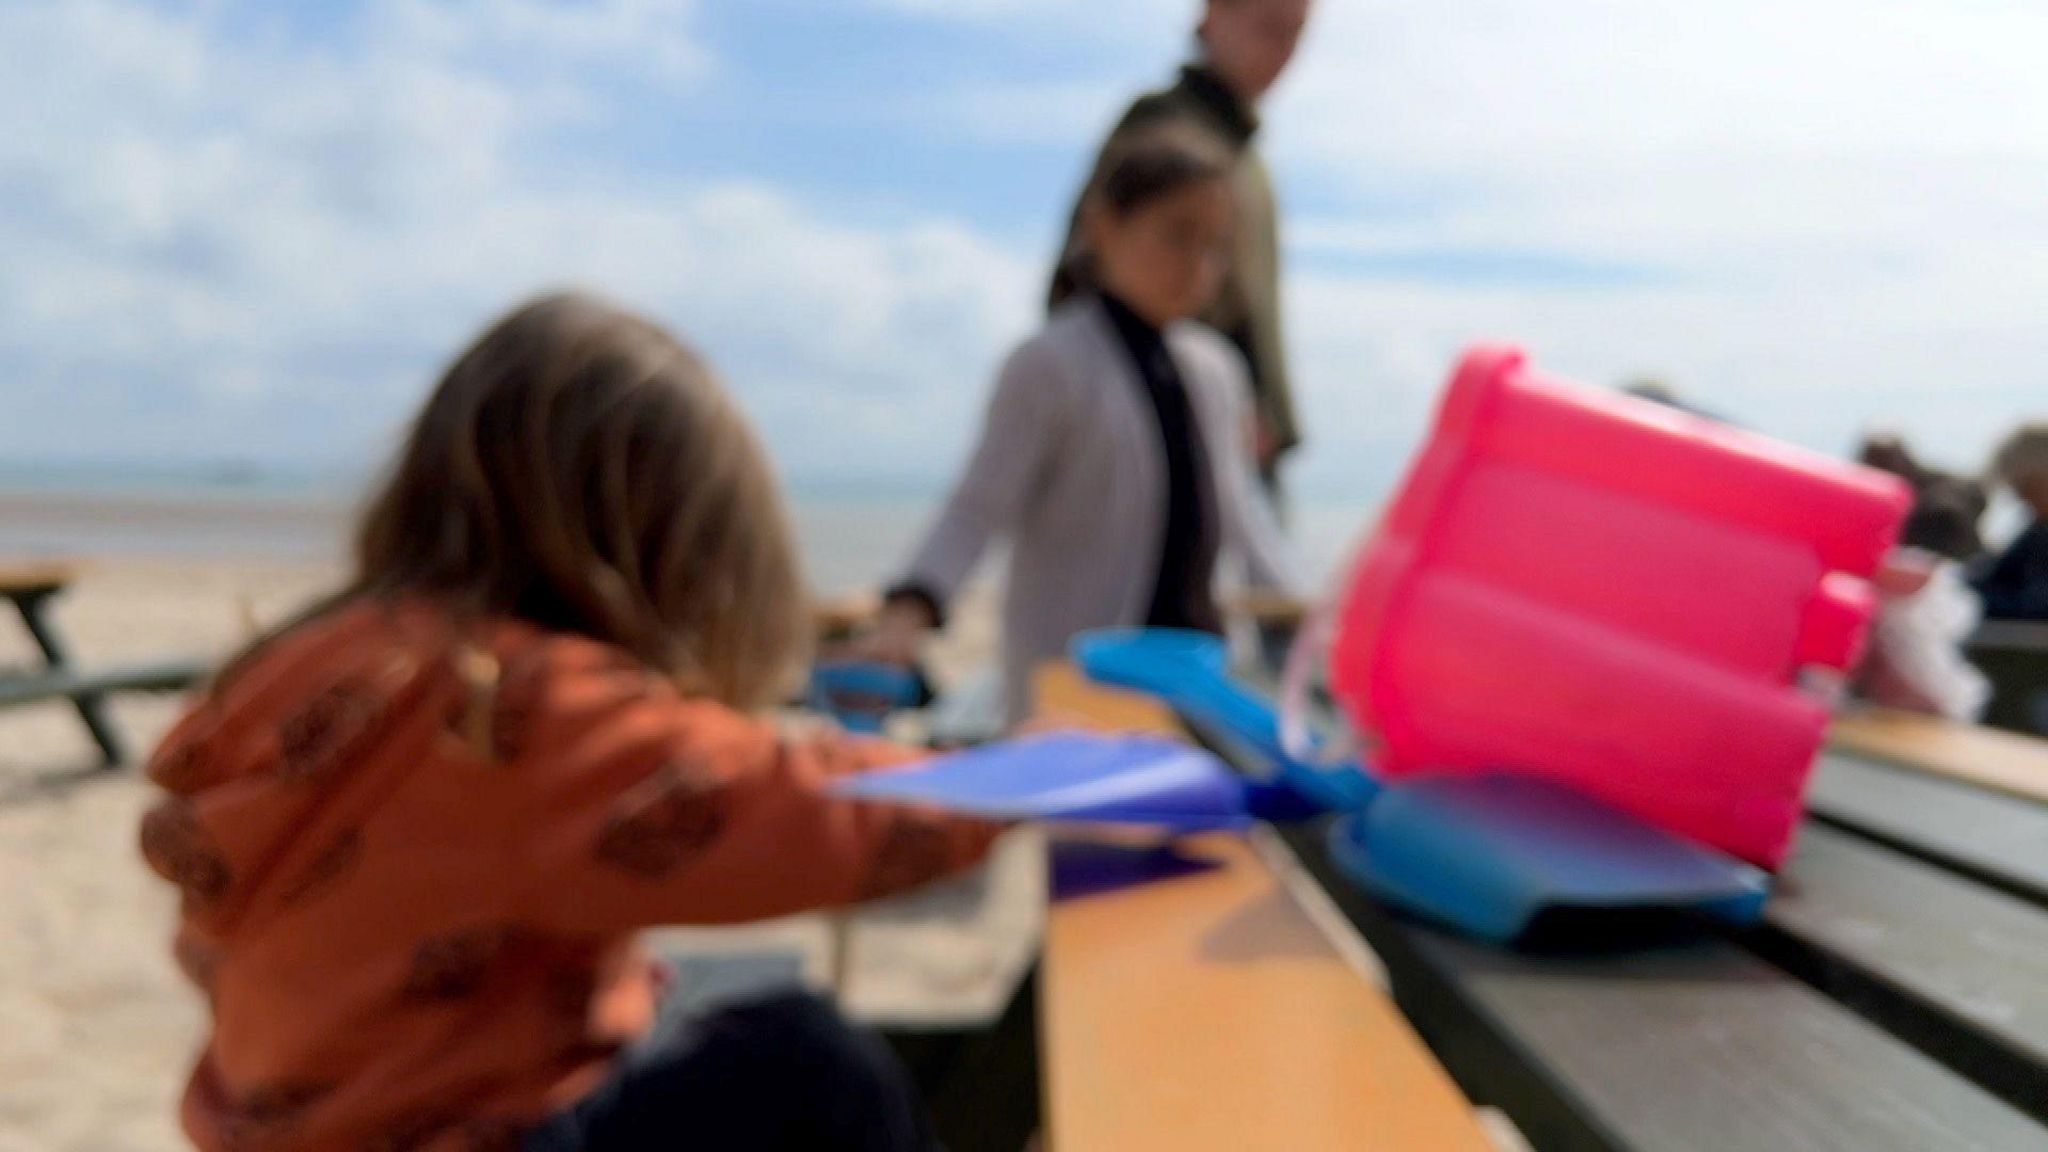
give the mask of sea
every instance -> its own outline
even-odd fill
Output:
[[[166,558],[194,560],[320,562],[340,559],[365,488],[364,482],[339,477],[275,476],[247,470],[146,470],[130,468],[0,468],[0,559],[65,558]],[[937,511],[944,492],[903,486],[809,483],[791,486],[792,515],[812,587],[826,594],[877,587],[895,576]],[[1290,502],[1284,520],[1306,573],[1320,581],[1334,572],[1371,523],[1383,493],[1366,500],[1313,499]]]

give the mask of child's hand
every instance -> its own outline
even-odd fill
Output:
[[[840,655],[846,659],[888,664],[907,668],[917,666],[925,636],[930,629],[930,620],[924,610],[913,604],[893,603],[884,607],[869,630],[848,644]]]

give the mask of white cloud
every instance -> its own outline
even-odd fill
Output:
[[[936,130],[953,139],[1009,145],[1077,145],[1109,130],[1133,96],[1127,82],[1100,77],[1087,77],[1064,82],[986,80],[935,101],[927,97],[904,102],[894,109],[900,121],[926,131]]]
[[[2048,326],[2040,322],[2048,268],[2034,256],[2048,245],[2048,76],[2035,63],[2048,41],[2048,11],[2022,4],[1732,0],[1718,5],[1577,0],[1535,6],[1498,0],[1449,6],[1356,0],[1324,5],[1303,65],[1270,113],[1273,152],[1285,175],[1318,181],[1333,202],[1397,206],[1378,216],[1333,210],[1294,229],[1297,247],[1327,269],[1361,253],[1437,249],[1458,253],[1529,252],[1668,271],[1667,281],[1591,290],[1542,284],[1419,284],[1325,272],[1296,283],[1297,330],[1313,404],[1339,411],[1347,390],[1432,392],[1457,344],[1482,333],[1521,338],[1559,365],[1601,381],[1649,368],[1761,427],[1837,451],[1868,422],[1901,424],[1958,465],[1974,465],[1997,433],[2020,415],[2039,415],[2048,362]]]
[[[772,187],[672,178],[616,179],[533,163],[541,136],[585,110],[591,91],[531,85],[493,70],[505,57],[478,45],[531,34],[595,52],[688,10],[682,6],[620,2],[581,26],[552,6],[458,8],[414,2],[373,7],[361,55],[245,49],[205,17],[91,0],[62,8],[0,10],[0,102],[44,111],[0,147],[0,359],[24,419],[0,420],[0,453],[251,456],[270,462],[379,455],[439,363],[470,330],[522,293],[565,283],[592,285],[664,318],[712,352],[796,471],[903,472],[922,464],[931,425],[903,421],[906,410],[964,428],[996,351],[1027,323],[1035,276],[1016,259],[957,225],[916,221],[881,230],[837,222]],[[430,21],[484,13],[500,23],[456,35]]]
[[[696,40],[698,0],[406,0],[378,0],[391,36],[402,42],[498,63],[553,66],[580,64],[626,69],[674,85],[701,79],[713,61]]]
[[[123,452],[284,458],[375,451],[453,343],[518,293],[570,280],[599,285],[659,314],[710,347],[795,472],[934,475],[965,445],[993,363],[1032,319],[1037,262],[956,222],[916,217],[919,188],[901,190],[909,219],[874,227],[767,184],[556,166],[550,147],[604,129],[622,76],[679,98],[739,78],[802,110],[802,75],[733,76],[702,46],[699,3],[650,0],[367,0],[356,36],[310,45],[230,33],[231,8],[77,0],[0,9],[0,211],[0,453],[52,452],[99,436]],[[1457,349],[1481,336],[1521,339],[1557,369],[1598,382],[1651,370],[1761,428],[1837,450],[1867,421],[1903,424],[1956,464],[1971,464],[2012,419],[2041,413],[2048,291],[2048,69],[2048,12],[1998,0],[1471,1],[1326,0],[1299,68],[1270,108],[1268,149],[1294,210],[1290,322],[1314,442],[1305,479],[1363,495],[1399,466]],[[1162,79],[1183,48],[1194,0],[865,0],[867,11],[949,23],[963,45],[982,35],[1044,73],[994,71],[970,91],[876,95],[865,112],[889,130],[1082,152],[1131,91]],[[1545,278],[1548,266],[1646,270],[1644,277]],[[1530,255],[1537,271],[1487,271],[1502,256]]]
[[[2047,369],[2048,245],[2048,118],[2048,9],[2000,0],[1732,0],[1710,6],[1666,0],[1480,0],[1448,5],[1409,0],[1329,0],[1319,5],[1302,58],[1268,110],[1267,150],[1296,209],[1285,222],[1296,262],[1290,319],[1302,391],[1317,442],[1304,461],[1319,486],[1356,486],[1359,445],[1411,445],[1457,349],[1479,336],[1520,339],[1548,361],[1599,382],[1652,370],[1764,429],[1838,451],[1866,424],[1900,424],[1956,466],[1973,466],[2012,419],[2039,414]],[[928,121],[988,141],[1087,144],[1132,91],[1157,79],[1180,46],[1184,5],[1164,3],[1134,14],[1160,31],[1132,61],[1041,78],[996,76],[931,103]],[[949,8],[954,18],[995,22],[1005,31],[1059,21],[1068,4],[1029,13],[990,2]]]
[[[998,25],[1013,29],[1061,27],[1083,27],[1097,34],[1157,36],[1159,29],[1174,28],[1181,34],[1193,28],[1203,0],[1115,0],[1114,4],[1096,0],[860,0],[869,8],[951,22]]]

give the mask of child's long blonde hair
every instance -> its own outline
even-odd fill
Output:
[[[357,533],[353,579],[329,605],[365,598],[427,597],[462,619],[509,616],[619,645],[689,690],[741,708],[770,704],[804,656],[809,637],[807,604],[783,501],[764,452],[750,426],[700,357],[655,323],[587,295],[558,293],[524,304],[494,324],[449,367],[418,418],[386,483],[368,504]]]

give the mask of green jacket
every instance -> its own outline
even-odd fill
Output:
[[[1301,443],[1285,352],[1280,301],[1280,263],[1276,203],[1269,174],[1252,141],[1258,127],[1257,117],[1206,70],[1190,65],[1174,87],[1140,97],[1119,122],[1097,156],[1097,168],[1114,147],[1133,134],[1179,118],[1215,136],[1241,157],[1235,183],[1239,222],[1231,267],[1216,304],[1201,318],[1236,344],[1249,364],[1255,402],[1266,429],[1277,439],[1283,452]],[[1056,305],[1074,290],[1070,269],[1080,245],[1080,204],[1076,203],[1050,295]]]

